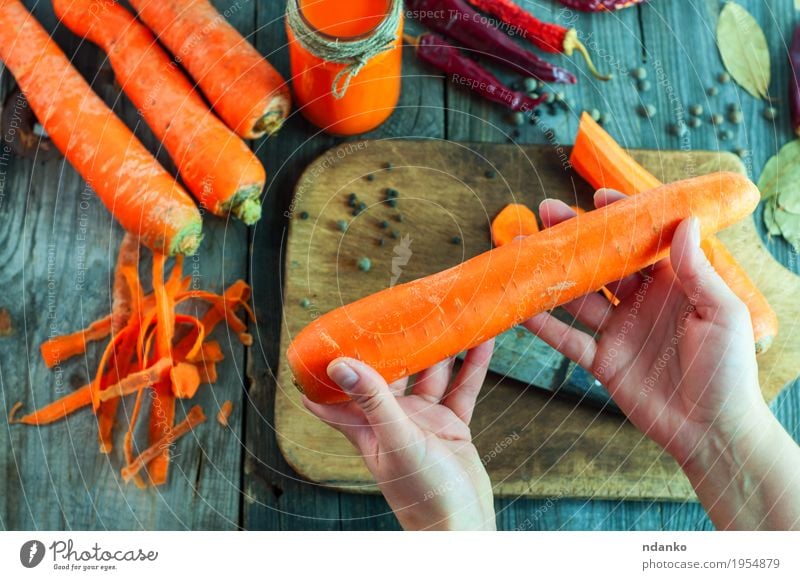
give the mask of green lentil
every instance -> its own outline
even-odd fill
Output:
[[[400,236],[399,232],[396,230],[392,230],[391,234],[390,234],[393,239],[398,239]]]
[[[309,217],[309,213],[306,211],[302,211],[299,215],[300,219],[305,220],[307,220]]]
[[[778,116],[778,112],[777,108],[770,106],[764,110],[763,115],[766,120],[771,121],[775,120]]]
[[[680,122],[673,123],[668,126],[668,132],[674,136],[681,137],[685,135],[687,131],[686,124],[682,121],[678,121]]]
[[[395,189],[391,188],[387,188],[385,193],[387,198],[397,198],[399,194],[399,192]]]
[[[589,112],[590,117],[595,121],[599,121],[601,117],[601,114],[599,110],[595,108],[596,109],[591,109]]]
[[[537,80],[533,78],[526,78],[523,82],[523,88],[527,93],[531,93],[537,90],[538,86]]]
[[[364,202],[360,202],[357,207],[360,211],[363,211],[367,209],[367,204]]]
[[[487,179],[493,179],[497,176],[497,172],[492,169],[488,169],[490,170],[486,170],[484,174]]]
[[[712,86],[707,88],[706,93],[707,95],[712,97],[718,95],[719,91],[717,87],[716,86]]]
[[[651,88],[651,84],[649,80],[643,79],[644,80],[639,80],[637,83],[637,89],[641,92],[646,92],[650,90]]]
[[[645,105],[640,105],[637,110],[639,115],[645,118],[652,118],[657,114],[657,110],[655,106],[651,104]]]
[[[459,236],[453,236],[451,239],[451,243],[454,245],[461,245],[462,241],[461,237]]]
[[[311,305],[311,301],[307,298],[303,298],[300,302],[300,306],[305,309],[309,308]]]
[[[720,140],[725,141],[730,141],[733,137],[733,133],[731,130],[727,129],[719,132],[719,136]]]
[[[386,242],[384,238],[380,238],[377,242],[377,243],[379,246],[383,246],[387,243]]]
[[[642,67],[637,67],[631,71],[631,74],[635,80],[643,80],[647,78],[648,74],[646,69]]]
[[[387,202],[387,203],[390,207],[395,208],[397,207],[397,200],[395,199],[389,199]]]
[[[390,171],[394,169],[394,167],[393,163],[389,162],[387,162],[386,164],[385,162],[384,168],[389,171]]]
[[[709,119],[711,124],[717,126],[722,125],[724,122],[724,118],[722,115],[718,114],[712,114]]]
[[[370,182],[374,181],[375,177],[374,174],[371,173],[366,176],[367,181],[371,181]]]
[[[519,112],[514,112],[516,113],[511,114],[509,118],[510,123],[516,126],[522,125],[525,121],[525,117],[523,113]]]
[[[565,100],[566,96],[564,92],[562,91],[557,91],[554,96],[554,100],[558,102],[562,102]]]
[[[348,228],[348,222],[345,220],[338,220],[336,223],[338,230],[342,232],[346,232]]]
[[[690,115],[697,117],[701,117],[703,115],[704,111],[702,105],[694,104],[696,105],[691,105],[688,110],[689,110]]]
[[[721,84],[726,84],[730,82],[731,78],[730,74],[726,72],[722,72],[717,75],[717,81]]]
[[[555,95],[551,92],[546,94],[544,103],[545,102],[547,104],[551,104],[555,102]]]
[[[728,118],[731,123],[738,125],[743,122],[743,113],[739,110],[731,110],[729,113]]]
[[[687,122],[688,126],[693,129],[699,128],[702,124],[702,122],[700,118],[696,117],[691,117]]]
[[[372,266],[371,261],[368,257],[361,257],[357,263],[358,268],[363,272],[369,272]]]
[[[401,214],[396,214],[395,216],[395,220],[400,223],[404,222],[404,216]]]
[[[749,155],[749,151],[747,149],[739,147],[734,150],[734,152],[738,157],[743,158],[748,156]]]
[[[380,222],[379,225],[382,229],[388,229],[389,225],[389,222],[385,220],[384,220]]]

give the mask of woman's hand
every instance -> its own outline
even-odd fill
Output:
[[[761,426],[769,413],[759,389],[753,336],[748,310],[712,268],[699,246],[699,229],[696,220],[690,218],[681,224],[674,235],[670,257],[653,266],[648,272],[635,274],[608,287],[621,302],[615,307],[600,293],[586,296],[564,307],[578,320],[598,335],[594,337],[545,313],[527,321],[526,327],[595,375],[605,386],[633,424],[684,464],[710,439],[734,440]],[[542,203],[540,214],[546,228],[573,217],[575,213],[562,202],[549,200]],[[625,197],[617,192],[601,189],[595,196],[595,206],[601,207]]]
[[[328,368],[329,377],[353,398],[351,402],[329,406],[316,404],[304,397],[304,405],[318,417],[344,434],[357,448],[404,529],[409,530],[455,529],[462,530],[496,529],[491,483],[477,451],[472,443],[469,425],[478,394],[484,381],[493,349],[493,340],[469,351],[455,379],[451,380],[454,359],[449,359],[419,374],[409,396],[402,396],[408,384],[407,379],[388,385],[374,369],[354,359],[342,358],[333,361]]]

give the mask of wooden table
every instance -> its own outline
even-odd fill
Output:
[[[226,398],[236,403],[229,431],[211,422],[198,432],[196,441],[183,441],[168,487],[143,492],[119,482],[118,464],[97,454],[94,421],[90,414],[76,415],[67,422],[40,430],[3,424],[0,435],[0,529],[261,529],[350,530],[397,529],[397,522],[381,496],[342,494],[303,481],[287,467],[277,448],[272,419],[281,312],[282,247],[293,186],[306,164],[341,140],[322,134],[295,113],[278,138],[253,143],[269,174],[263,220],[252,230],[208,218],[202,254],[187,265],[206,287],[219,288],[242,276],[253,284],[256,311],[255,346],[246,351],[223,338],[234,351],[217,386],[204,392],[201,402],[209,413]],[[45,370],[37,351],[53,323],[58,332],[73,331],[108,310],[110,266],[121,231],[64,160],[43,161],[14,159],[0,162],[0,309],[10,314],[11,335],[0,337],[0,412],[4,417],[15,400],[41,404],[54,398],[57,391],[85,381],[98,353],[93,348],[86,359],[71,362],[58,377]],[[722,70],[713,34],[721,3],[717,0],[652,0],[649,4],[614,14],[592,16],[567,14],[552,0],[522,2],[546,20],[574,23],[597,54],[598,67],[616,73],[614,82],[597,83],[578,60],[563,63],[580,75],[578,86],[561,88],[580,110],[596,108],[611,115],[610,131],[628,147],[679,149],[682,143],[665,130],[680,108],[699,103],[709,112],[722,112],[727,103],[740,103],[745,116],[732,141],[719,141],[710,123],[690,133],[689,148],[731,150],[740,146],[753,152],[745,160],[755,179],[769,157],[792,137],[784,98],[775,125],[761,118],[764,105],[731,84],[719,86],[719,96],[709,98],[705,92]],[[516,134],[503,112],[451,86],[432,71],[418,64],[410,51],[406,55],[403,95],[395,115],[369,138],[413,136],[468,141],[570,144],[577,126],[577,113],[542,116],[552,135],[541,126],[525,125]],[[540,500],[497,500],[498,526],[502,529],[710,529],[711,524],[698,504],[579,501],[556,497]],[[149,147],[157,144],[117,86],[100,52],[57,26],[48,3],[28,1],[37,15],[104,98],[131,124]],[[289,73],[281,1],[215,0],[215,5],[285,74]],[[783,51],[797,16],[791,0],[740,0],[761,22],[769,40],[773,61],[772,94],[783,98],[788,80]],[[796,383],[773,404],[777,415],[798,439],[800,435],[800,386]],[[797,257],[783,241],[769,241],[769,249],[788,267],[800,273]],[[626,70],[645,65],[653,88],[640,94]],[[659,114],[647,121],[634,113],[639,103],[653,103]],[[13,78],[3,71],[0,85],[3,96],[13,87]]]

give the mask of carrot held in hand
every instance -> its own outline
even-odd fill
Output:
[[[426,33],[416,38],[405,36],[405,42],[415,47],[416,53],[420,60],[445,73],[454,84],[462,86],[490,101],[500,104],[513,111],[520,112],[530,112],[546,99],[546,93],[535,99],[524,93],[512,90],[505,85],[490,72],[475,61],[465,56],[455,47],[446,42],[441,36],[431,33]]]
[[[121,86],[175,162],[183,181],[202,207],[219,216],[226,216],[231,213],[249,225],[255,223],[261,216],[260,195],[266,179],[264,168],[246,144],[212,113],[180,69],[158,44],[150,31],[122,6],[111,0],[53,0],[53,7],[57,15],[74,33],[91,41],[107,52],[109,61]]]
[[[587,113],[583,113],[575,143],[569,160],[577,172],[595,188],[612,188],[629,196],[660,186],[661,182],[638,163],[597,123]],[[723,243],[715,235],[703,240],[702,248],[713,267],[731,289],[746,305],[750,313],[757,353],[766,352],[778,332],[779,323],[777,316],[764,295],[759,290]]]
[[[92,188],[123,227],[138,237],[152,249],[170,254],[195,252],[200,243],[202,225],[200,213],[192,200],[138,140],[93,91],[42,27],[18,0],[0,0],[0,58],[14,75],[39,121],[53,142]]]
[[[300,332],[288,348],[288,362],[297,384],[313,402],[336,403],[348,398],[327,376],[327,365],[338,357],[353,357],[373,366],[389,382],[413,374],[482,343],[541,312],[555,308],[642,269],[667,256],[675,230],[684,218],[697,217],[704,237],[737,222],[754,211],[761,197],[756,187],[744,176],[732,173],[718,173],[673,183],[591,212],[502,247],[491,250],[443,272],[384,290],[323,315]]]
[[[291,102],[288,86],[281,76],[259,52],[230,25],[208,0],[131,0],[131,4],[142,19],[193,78],[214,109],[228,126],[243,138],[253,139],[276,133],[290,112]]]

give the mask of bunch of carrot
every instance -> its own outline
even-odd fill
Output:
[[[288,86],[273,67],[223,19],[209,3],[203,0],[143,1],[133,2],[140,14],[192,76],[222,120],[214,115],[177,65],[158,45],[150,30],[114,1],[56,0],[52,3],[59,18],[77,34],[97,44],[106,51],[119,83],[171,155],[184,182],[202,208],[220,216],[234,215],[249,225],[261,218],[260,195],[266,180],[264,168],[242,140],[277,132],[290,109]],[[19,0],[0,0],[0,58],[13,74],[45,131],[127,231],[136,235],[152,250],[170,255],[195,253],[201,240],[202,215],[187,194],[91,89],[59,48]]]
[[[41,346],[41,354],[46,365],[51,368],[71,357],[85,352],[88,343],[110,337],[93,379],[86,385],[36,411],[17,418],[21,403],[14,404],[8,422],[43,426],[59,420],[82,408],[90,407],[97,416],[100,452],[109,454],[113,447],[113,434],[118,406],[122,397],[135,394],[135,401],[123,442],[125,464],[121,471],[123,479],[144,487],[147,481],[153,485],[161,485],[167,481],[170,457],[169,450],[175,440],[204,421],[205,417],[200,406],[194,406],[180,423],[175,424],[176,399],[192,399],[202,383],[215,383],[217,377],[216,364],[225,359],[221,346],[209,336],[222,320],[236,333],[243,344],[250,345],[253,339],[246,331],[246,324],[235,312],[241,308],[252,316],[248,303],[251,288],[242,281],[237,281],[222,294],[191,290],[191,277],[182,277],[183,257],[178,255],[169,276],[165,278],[166,255],[154,253],[152,269],[152,291],[146,295],[139,276],[140,245],[134,236],[126,234],[119,251],[114,277],[111,314],[93,323],[86,330],[50,339]],[[145,404],[149,404],[149,446],[138,454],[134,453],[134,430]],[[177,306],[192,300],[204,302],[209,308],[202,318],[176,312]],[[223,405],[225,421],[231,407],[229,402]],[[147,480],[140,473],[147,471]]]

